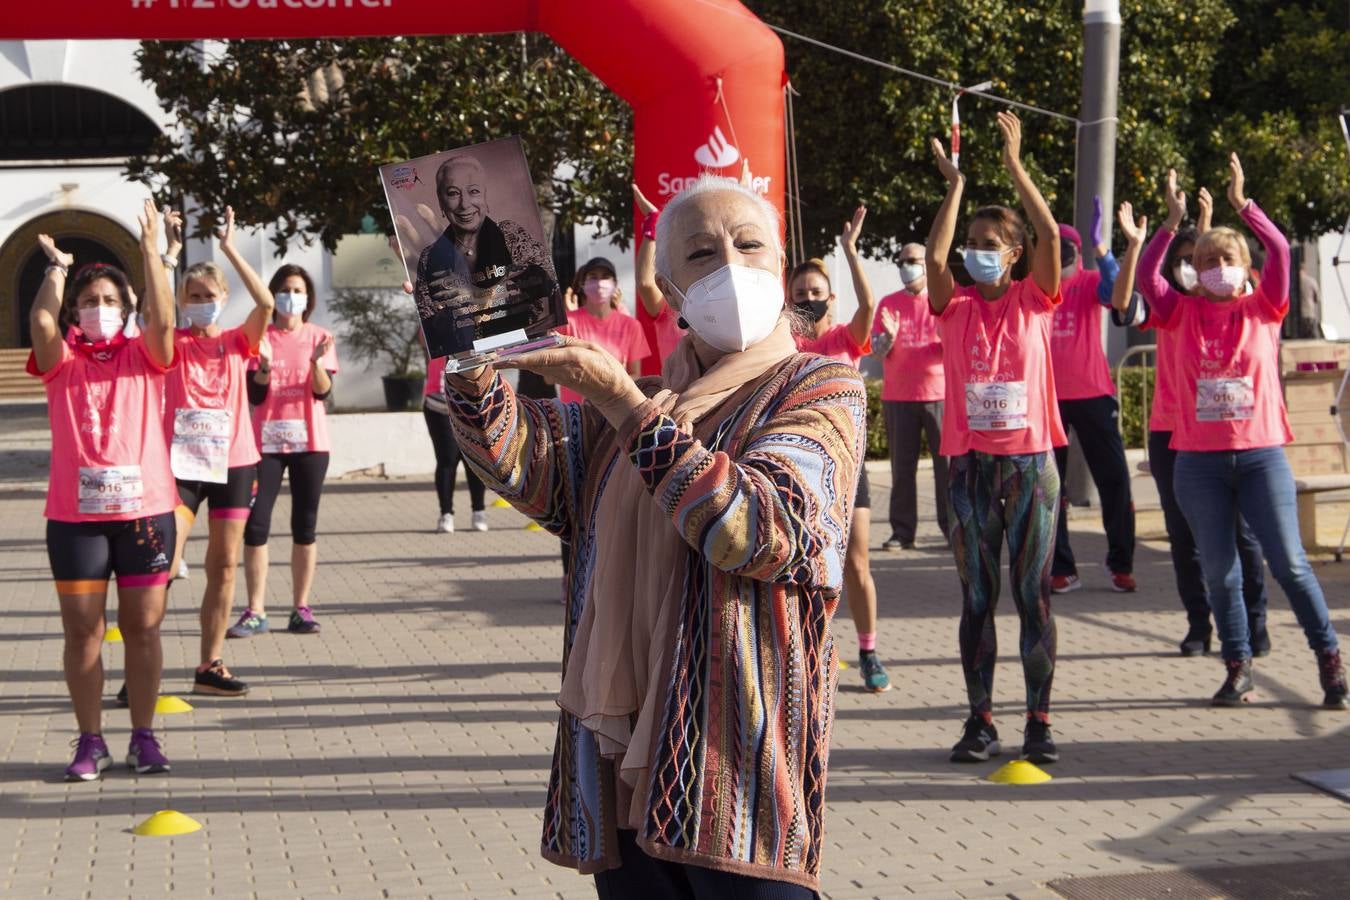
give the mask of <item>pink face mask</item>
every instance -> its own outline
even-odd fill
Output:
[[[1207,291],[1216,296],[1225,297],[1234,296],[1241,290],[1247,279],[1247,273],[1245,267],[1239,266],[1218,266],[1199,272],[1200,283]]]
[[[615,294],[616,286],[615,279],[590,277],[584,281],[584,291],[587,302],[595,304],[609,304]]]

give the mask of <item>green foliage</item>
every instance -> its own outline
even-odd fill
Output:
[[[881,397],[882,383],[880,379],[865,378],[867,394],[867,440],[865,452],[865,459],[888,459],[888,443],[885,429]]]
[[[1161,187],[1168,167],[1177,168],[1191,197],[1202,183],[1217,195],[1216,220],[1232,217],[1222,199],[1228,149],[1244,155],[1250,194],[1299,238],[1321,233],[1341,219],[1350,200],[1350,168],[1332,116],[1350,80],[1350,32],[1346,31],[1344,0],[1283,4],[1245,0],[1123,0],[1116,193],[1156,224],[1164,213]],[[891,254],[906,240],[923,240],[944,188],[927,148],[929,138],[949,135],[950,90],[859,62],[785,36],[789,75],[801,95],[795,102],[802,204],[808,254],[829,246],[853,206],[861,200],[871,208],[863,248],[873,254]],[[1082,4],[1076,0],[1035,3],[982,0],[745,0],[765,20],[903,67],[964,84],[993,79],[993,93],[1076,117],[1081,102]],[[1001,165],[994,113],[1003,107],[973,95],[962,99],[962,168],[968,178],[964,215],[987,203],[1016,204],[1015,193]],[[1072,124],[1024,112],[1024,161],[1058,217],[1069,219],[1073,203],[1075,134]]]
[[[1117,381],[1117,395],[1120,406],[1120,422],[1124,443],[1127,448],[1141,448],[1145,446],[1148,428],[1147,418],[1144,414],[1144,401],[1146,396],[1150,411],[1156,380],[1153,367],[1130,366],[1123,369]]]
[[[337,290],[327,304],[328,310],[343,322],[344,328],[340,336],[344,355],[367,365],[384,364],[384,375],[408,377],[425,375],[421,365],[425,358],[420,338],[420,327],[411,305],[400,293],[394,291],[347,288]]]
[[[277,226],[277,248],[316,237],[331,250],[342,235],[359,232],[366,214],[391,233],[392,225],[375,166],[509,135],[522,136],[543,211],[570,223],[594,221],[625,239],[630,237],[631,110],[544,35],[460,36],[462,37],[211,42],[203,59],[195,44],[146,41],[138,53],[141,76],[153,85],[174,128],[159,139],[149,155],[129,161],[128,175],[153,186],[162,200],[187,193],[209,212],[232,204],[241,223]],[[214,223],[213,211],[192,224],[195,235],[204,236]]]

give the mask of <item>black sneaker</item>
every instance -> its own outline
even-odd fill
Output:
[[[1236,660],[1224,660],[1227,672],[1226,679],[1219,690],[1212,699],[1211,705],[1221,707],[1237,707],[1249,702],[1254,691],[1254,684],[1252,676],[1252,662],[1250,657]]]
[[[1211,652],[1212,644],[1212,630],[1207,624],[1203,627],[1192,625],[1180,643],[1180,652],[1183,657],[1195,657]]]
[[[128,693],[127,685],[124,683],[116,694],[116,706],[125,708],[129,706]]]
[[[954,762],[983,762],[1001,753],[1001,746],[995,726],[978,716],[973,715],[966,720],[962,739],[953,747],[950,759]]]
[[[1262,623],[1250,627],[1250,644],[1253,657],[1258,658],[1269,656],[1272,645],[1266,625]]]
[[[208,669],[195,671],[193,693],[223,696],[242,696],[248,693],[248,685],[230,673],[220,658],[212,661]]]
[[[1024,731],[1024,741],[1022,749],[1022,759],[1040,765],[1058,761],[1059,755],[1048,723],[1034,718],[1029,720]]]
[[[1347,698],[1347,678],[1339,650],[1318,653],[1320,683],[1324,690],[1323,708],[1332,709],[1350,709],[1350,702]]]

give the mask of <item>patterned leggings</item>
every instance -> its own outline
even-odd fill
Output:
[[[1052,452],[1002,457],[974,451],[950,460],[949,490],[954,554],[963,589],[963,607],[958,636],[971,714],[989,719],[997,649],[994,614],[1000,591],[999,567],[1004,531],[1008,538],[1013,597],[1021,622],[1020,641],[1028,714],[1047,719],[1056,650],[1056,631],[1050,608],[1050,579],[1059,504],[1060,481]]]

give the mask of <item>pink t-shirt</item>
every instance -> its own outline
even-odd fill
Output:
[[[871,352],[871,341],[869,337],[866,343],[860,346],[853,337],[848,325],[841,323],[830,327],[820,336],[813,339],[796,334],[795,339],[799,351],[824,356],[857,367],[863,356]]]
[[[885,297],[878,304],[876,323],[882,322],[882,313],[889,310],[898,316],[899,324],[892,347],[883,359],[883,379],[882,400],[904,402],[935,402],[944,398],[943,351],[937,332],[938,321],[931,311],[926,290],[916,295],[902,289]],[[874,324],[873,337],[883,330]]]
[[[632,364],[639,363],[649,355],[651,351],[641,325],[635,318],[622,309],[612,311],[602,319],[593,315],[585,307],[569,312],[567,324],[556,330],[561,333],[594,343],[607,351],[626,368]],[[559,397],[565,402],[580,402],[582,398],[572,391],[559,385]]]
[[[659,358],[662,365],[671,354],[681,339],[686,335],[686,331],[678,326],[679,315],[667,303],[659,314],[654,320],[654,330]]]
[[[1051,337],[1051,358],[1059,400],[1075,400],[1115,395],[1115,389],[1101,339],[1103,307],[1097,294],[1101,278],[1099,271],[1082,269],[1081,265],[1076,274],[1061,284],[1062,303],[1056,308],[1053,318]]]
[[[1174,424],[1171,448],[1181,451],[1232,451],[1284,445],[1293,439],[1286,415],[1279,374],[1279,331],[1288,307],[1287,291],[1282,303],[1274,303],[1264,295],[1265,278],[1257,291],[1228,302],[1214,302],[1201,297],[1187,298],[1163,315],[1154,314],[1153,323],[1161,331],[1173,332],[1175,339],[1170,355],[1174,384]]]
[[[69,338],[61,344],[61,360],[46,373],[38,373],[35,356],[29,355],[28,372],[41,378],[46,388],[52,448],[45,515],[49,519],[66,522],[125,521],[172,512],[180,501],[170,467],[163,417],[166,369],[150,359],[143,337],[125,339],[121,335],[97,351],[83,341],[77,328],[72,330]]]
[[[973,286],[957,286],[953,298],[939,317],[939,333],[944,351],[945,397],[941,450],[943,456],[957,456],[973,451],[1006,456],[1045,452],[1068,443],[1059,417],[1055,380],[1050,361],[1050,326],[1054,309],[1061,303],[1061,296],[1048,297],[1030,277],[1012,282],[1002,297],[987,302]]]
[[[438,357],[428,361],[427,379],[424,389],[424,396],[429,396],[433,394],[441,394],[445,392],[444,381],[444,376],[446,365],[446,357]]]
[[[210,442],[218,434],[224,437],[225,464],[230,468],[255,465],[260,457],[252,433],[248,410],[246,385],[248,361],[257,355],[241,327],[223,331],[214,337],[194,336],[189,328],[175,331],[175,365],[166,378],[165,399],[165,427],[176,477],[186,480],[207,480],[198,472],[202,439]],[[183,451],[195,446],[196,451]]]
[[[270,386],[266,399],[253,413],[255,438],[262,453],[331,452],[331,446],[323,401],[314,399],[311,372],[313,351],[331,335],[328,331],[311,323],[304,323],[292,332],[270,325],[266,336],[272,349]],[[339,372],[335,346],[321,360],[322,367],[331,374]],[[256,358],[249,368],[257,368]]]

